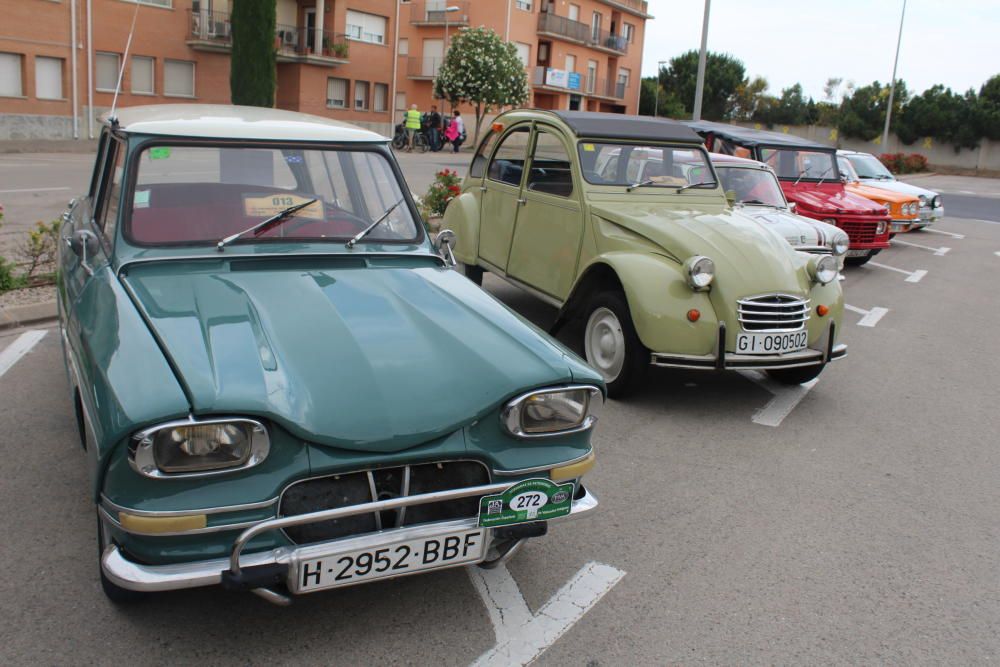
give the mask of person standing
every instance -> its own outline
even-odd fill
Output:
[[[438,111],[436,105],[432,105],[428,118],[429,134],[429,141],[430,149],[435,152],[439,151],[442,147],[441,135],[442,129],[442,116]]]
[[[407,150],[412,151],[414,147],[415,138],[421,127],[421,114],[416,104],[412,104],[410,108],[406,113],[405,120],[405,126],[408,136],[408,146]]]
[[[456,109],[453,113],[453,117],[445,132],[445,138],[450,141],[453,147],[453,152],[458,153],[461,145],[466,140],[466,133],[464,125],[464,121],[461,116],[460,111]]]

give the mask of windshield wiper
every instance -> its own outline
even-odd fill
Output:
[[[758,199],[750,199],[746,200],[742,200],[737,203],[743,204],[758,205],[768,206],[774,208],[775,206],[771,204],[768,204]]]
[[[643,181],[630,184],[626,187],[626,191],[630,192],[634,189],[645,186],[652,185],[655,183],[655,179],[648,179]]]
[[[221,239],[217,244],[217,249],[222,252],[225,246],[247,234],[252,233],[258,235],[266,228],[271,225],[276,225],[292,217],[300,210],[318,201],[318,198],[314,198],[303,203],[291,206],[245,230]]]
[[[801,180],[808,172],[808,170],[802,170],[798,175],[798,177],[796,181],[795,181],[793,185],[798,185]]]
[[[713,181],[714,182],[703,182],[693,183],[687,184],[678,188],[677,191],[678,193],[698,186],[710,186],[715,187],[718,183]]]
[[[401,198],[368,226],[351,239],[345,244],[346,248],[351,249],[394,211],[405,199],[405,197]]]

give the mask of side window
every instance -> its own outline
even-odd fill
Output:
[[[124,158],[127,151],[125,145],[118,141],[111,139],[108,146],[108,168],[106,169],[101,189],[101,196],[98,205],[98,213],[95,217],[95,222],[98,228],[102,231],[109,247],[113,245],[115,232],[118,221],[119,204],[124,173],[123,174]]]
[[[488,168],[488,179],[497,181],[516,186],[520,184],[527,152],[528,143],[530,136],[530,127],[524,126],[515,129],[503,138]]]
[[[479,147],[474,158],[471,166],[469,176],[472,178],[482,178],[486,170],[486,164],[488,157],[499,137],[499,132],[491,129],[490,133],[484,138]]]
[[[573,192],[573,182],[571,164],[569,157],[559,136],[551,132],[540,129],[536,135],[536,141],[527,183],[527,188],[532,191],[540,192],[568,198]]]

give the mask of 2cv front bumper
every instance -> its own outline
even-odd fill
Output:
[[[478,517],[472,517],[380,531],[328,541],[246,554],[242,553],[250,540],[265,532],[359,515],[394,510],[419,505],[501,493],[511,485],[505,482],[408,496],[265,520],[244,529],[234,541],[229,557],[191,562],[160,565],[141,564],[128,559],[115,544],[108,545],[101,556],[101,567],[106,577],[117,586],[134,591],[155,592],[218,585],[235,590],[249,590],[277,604],[288,604],[291,598],[270,588],[284,583],[292,593],[302,592],[298,575],[300,563],[320,557],[331,558],[361,550],[374,550],[410,541],[452,535],[456,532],[482,530],[484,547],[480,558],[415,570],[414,574],[432,570],[480,563],[486,567],[489,548],[495,542],[506,541],[506,549],[501,551],[499,561],[512,554],[523,538],[544,534],[544,526],[537,524],[517,524],[500,528],[478,528]],[[576,518],[597,508],[598,500],[579,481],[569,514],[546,522],[551,523]],[[384,579],[407,575],[410,571],[378,577]]]

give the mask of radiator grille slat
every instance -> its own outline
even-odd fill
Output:
[[[738,317],[742,328],[746,331],[793,331],[802,329],[810,316],[809,300],[792,295],[778,294],[771,294],[742,299],[738,300]]]

